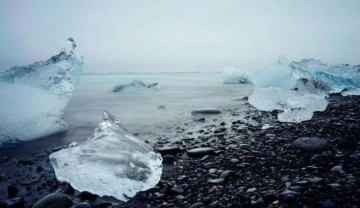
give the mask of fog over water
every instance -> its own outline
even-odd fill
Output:
[[[327,63],[358,63],[360,59],[358,51],[360,47],[360,1],[356,0],[315,0],[293,1],[277,0],[261,1],[257,0],[241,1],[118,1],[46,1],[0,0],[0,69],[16,65],[22,65],[45,59],[54,54],[64,47],[64,41],[71,36],[78,42],[77,54],[85,57],[85,72],[116,72],[199,71],[219,70],[227,66],[253,70],[273,62],[282,53],[292,61],[310,57],[320,59]]]

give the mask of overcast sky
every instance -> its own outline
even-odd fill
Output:
[[[94,1],[61,0],[56,1],[42,0],[35,1],[27,0],[0,0],[0,68],[26,64],[45,59],[57,53],[66,46],[65,41],[68,37],[73,37],[78,45],[76,52],[77,56],[85,56],[85,72],[128,72],[217,70],[230,66],[253,70],[275,61],[278,56],[283,54],[290,60],[298,60],[311,57],[330,63],[348,63],[352,64],[360,62],[360,0],[271,0],[227,1],[223,0],[213,1],[208,0],[200,1],[143,0],[111,1],[100,0]]]

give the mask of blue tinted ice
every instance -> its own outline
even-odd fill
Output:
[[[1,138],[16,138],[20,140],[29,140],[65,130],[67,126],[63,119],[64,110],[68,103],[75,87],[79,83],[82,67],[82,62],[76,59],[74,55],[70,55],[63,50],[58,54],[45,61],[37,62],[27,66],[16,66],[2,72],[0,72],[0,96],[1,100],[0,105],[0,134],[7,135]]]
[[[360,65],[351,65],[345,64],[331,65],[327,65],[318,60],[310,59],[304,59],[299,62],[294,62],[294,61],[289,64],[293,72],[296,79],[303,78],[310,80],[313,80],[327,84],[331,87],[331,92],[340,92],[346,88],[360,88]]]

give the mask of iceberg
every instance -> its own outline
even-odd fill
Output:
[[[296,79],[304,78],[306,79],[324,83],[331,87],[330,93],[336,93],[340,92],[346,88],[360,88],[360,65],[339,64],[337,65],[327,65],[318,60],[312,59],[304,59],[299,62],[292,61],[289,65],[291,68]]]
[[[291,89],[295,87],[296,85],[296,80],[290,67],[289,66],[289,62],[284,56],[280,56],[276,62],[268,67],[263,68],[263,69],[253,73],[252,76],[252,83],[258,87],[264,88],[269,87],[276,87],[284,89]]]
[[[134,196],[137,192],[146,190],[152,188],[159,182],[162,172],[162,158],[160,154],[156,152],[148,145],[122,129],[118,120],[105,110],[103,114],[103,120],[99,125],[94,134],[81,144],[72,144],[69,148],[60,150],[50,155],[50,160],[55,172],[56,176],[59,181],[67,181],[76,189],[80,191],[87,191],[100,196],[112,196],[120,200],[125,201]]]
[[[284,122],[299,122],[311,119],[314,111],[324,111],[328,105],[327,96],[324,94],[316,94],[306,93],[295,91],[287,90],[279,88],[274,88],[255,88],[254,92],[249,98],[249,103],[255,107],[260,110],[267,111],[278,110],[282,111],[278,115],[278,120]]]
[[[230,84],[238,84],[251,83],[251,79],[247,72],[244,71],[233,67],[228,67],[224,69],[223,68],[222,75],[223,79],[223,83]]]
[[[318,60],[310,59],[304,59],[299,62],[293,61],[289,63],[283,56],[277,63],[269,67],[254,73],[252,79],[256,87],[253,93],[249,98],[249,103],[258,109],[266,111],[279,110],[278,119],[284,122],[299,122],[311,119],[314,111],[324,111],[328,105],[327,96],[330,93],[334,93],[341,92],[343,96],[356,95],[360,95],[360,65],[351,65],[345,64],[331,65],[327,65]]]
[[[0,108],[0,131],[2,143],[6,143],[6,138],[12,138],[12,142],[15,138],[22,141],[34,139],[58,132],[66,130],[67,125],[63,119],[64,110],[68,103],[72,95],[73,90],[79,82],[83,65],[82,61],[76,59],[74,53],[69,54],[63,49],[60,53],[45,61],[37,62],[27,66],[16,66],[2,72],[0,72],[0,95],[1,99]]]
[[[147,86],[145,83],[140,80],[136,79],[131,82],[127,84],[125,84],[115,85],[112,91],[113,92],[118,92],[123,90],[127,88],[133,87],[138,88],[149,88],[160,89],[158,83],[153,83]]]

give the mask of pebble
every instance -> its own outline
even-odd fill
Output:
[[[330,201],[319,201],[318,204],[320,208],[331,208],[335,207],[336,204]]]
[[[232,163],[235,163],[239,162],[239,159],[233,158],[230,160]]]
[[[296,139],[292,144],[295,149],[297,149],[309,152],[317,152],[330,149],[330,144],[324,139],[319,138],[315,137],[303,137]]]
[[[97,199],[97,195],[91,193],[86,191],[82,192],[80,194],[80,199],[84,201],[86,200],[91,201],[95,201]]]
[[[7,187],[9,188],[7,190],[8,194],[8,197],[11,198],[12,198],[18,195],[19,191],[19,189],[15,186],[11,185]]]
[[[162,156],[165,155],[175,155],[180,152],[181,152],[181,150],[179,146],[177,145],[167,145],[163,146],[157,146],[153,148],[158,151]]]
[[[217,165],[216,164],[215,162],[207,162],[209,163],[205,163],[204,166],[206,169],[209,169]]]
[[[7,200],[5,204],[6,204],[6,208],[24,208],[25,206],[25,201],[23,197],[18,197],[14,198]],[[33,208],[37,208],[35,207],[33,206]],[[1,202],[0,204],[1,206]],[[49,208],[51,208],[50,206]],[[66,208],[65,206],[64,208]]]
[[[247,193],[252,193],[256,191],[258,189],[256,188],[249,188],[247,191]]]
[[[205,207],[205,204],[201,202],[197,202],[193,204],[188,208],[200,208]]]
[[[203,114],[220,114],[221,112],[221,110],[214,108],[200,108],[202,109],[198,109],[191,112],[192,115]]]
[[[208,182],[214,184],[219,184],[224,182],[226,180],[223,178],[218,178],[214,179],[209,179]]]
[[[180,186],[179,185],[175,185],[171,190],[172,191],[175,193],[179,194],[184,193],[184,189]]]
[[[339,183],[332,183],[328,185],[331,186],[333,188],[337,188],[341,186]]]
[[[269,139],[273,139],[277,136],[274,134],[266,134],[265,137]]]
[[[52,193],[47,195],[38,201],[33,207],[34,208],[68,208],[72,206],[73,204],[70,197],[64,194],[60,193]]]
[[[220,174],[219,178],[222,178],[226,180],[227,179],[231,176],[235,174],[235,172],[230,170],[226,170],[224,171]]]
[[[86,203],[82,203],[78,205],[73,207],[74,208],[91,208],[91,205],[89,203],[85,202]]]
[[[344,173],[343,169],[342,171],[342,166],[341,165],[337,165],[337,166],[332,167],[330,171],[331,172],[340,173]]]
[[[188,150],[187,153],[189,156],[196,157],[202,157],[202,156],[214,154],[214,149],[210,147],[203,147],[201,148],[196,148]]]

